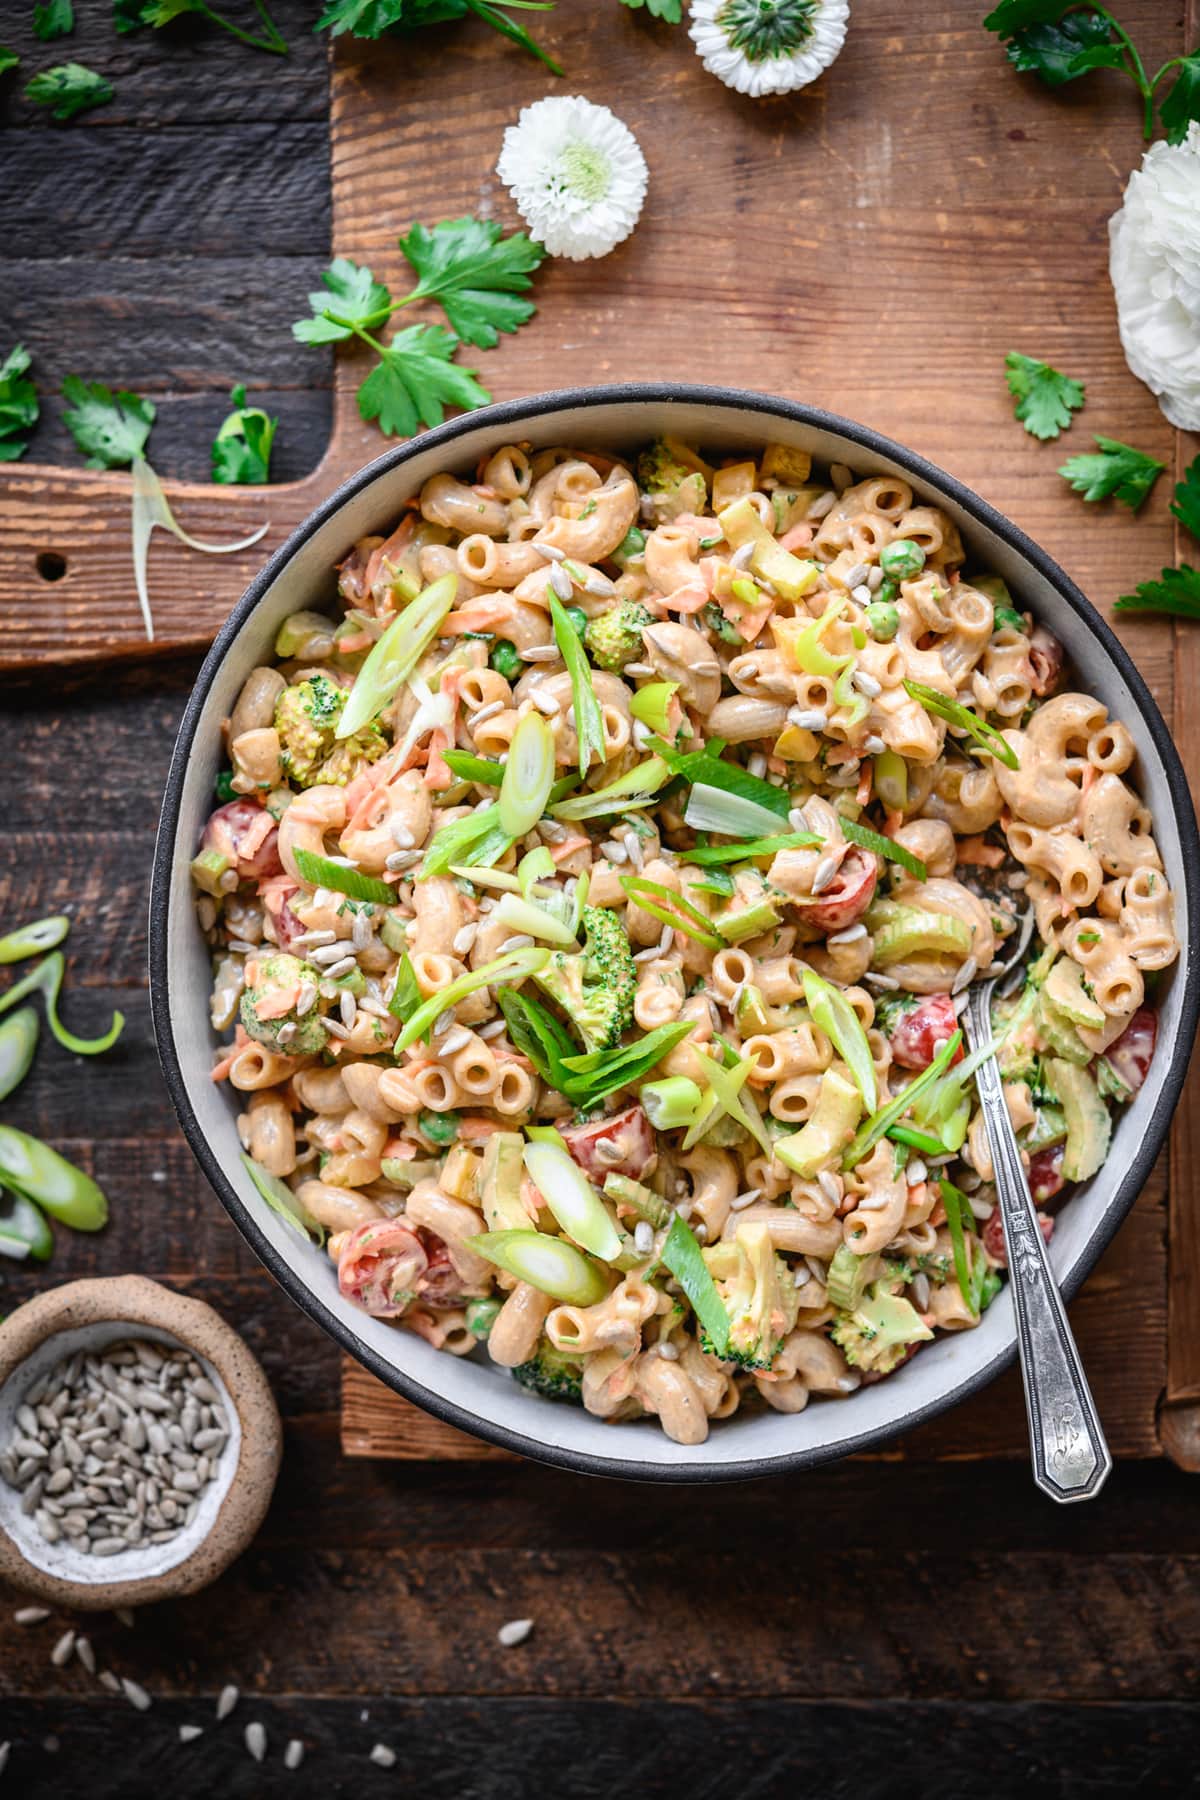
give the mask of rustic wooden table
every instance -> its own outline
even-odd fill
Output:
[[[61,1237],[50,1271],[3,1274],[5,1311],[51,1280],[138,1269],[208,1299],[243,1332],[267,1365],[288,1429],[276,1502],[255,1547],[205,1596],[88,1628],[101,1663],[145,1683],[155,1707],[143,1716],[47,1654],[65,1620],[21,1630],[0,1612],[0,1739],[14,1742],[1,1790],[59,1800],[311,1792],[369,1796],[418,1787],[427,1800],[516,1800],[550,1785],[567,1796],[1064,1795],[1168,1791],[1195,1780],[1198,1599],[1192,1425],[1200,1371],[1189,1231],[1194,1101],[1178,1130],[1168,1265],[1166,1172],[1159,1172],[1073,1311],[1120,1461],[1101,1502],[1064,1513],[1036,1496],[1020,1457],[1023,1417],[1013,1380],[880,1459],[742,1489],[667,1493],[588,1482],[516,1462],[463,1459],[361,1379],[342,1384],[337,1350],[281,1296],[230,1228],[182,1143],[155,1063],[145,987],[146,882],[161,782],[200,644],[230,601],[210,563],[154,547],[164,640],[152,658],[139,647],[128,576],[123,477],[85,477],[51,400],[29,464],[6,472],[0,513],[0,746],[0,919],[72,909],[70,1021],[95,1030],[119,1004],[130,1023],[104,1064],[74,1062],[49,1044],[5,1113],[91,1166],[114,1201],[102,1238]],[[794,112],[749,109],[700,76],[681,37],[604,1],[564,0],[544,36],[564,49],[575,88],[613,104],[643,137],[656,183],[639,236],[599,272],[558,265],[543,278],[539,323],[485,360],[498,396],[583,379],[683,374],[776,388],[870,420],[944,462],[1030,527],[1103,604],[1173,554],[1163,490],[1140,521],[1087,513],[1060,490],[1056,448],[1039,449],[1013,426],[997,369],[1007,347],[1042,355],[1089,381],[1087,426],[1183,456],[1119,356],[1105,283],[1103,222],[1140,150],[1134,102],[1107,77],[1054,97],[1013,76],[966,0],[858,0],[844,58]],[[287,328],[334,246],[395,274],[398,229],[504,200],[489,174],[502,122],[548,87],[543,73],[474,24],[368,58],[344,52],[333,81],[333,211],[330,202],[330,75],[307,7],[279,0],[291,58],[275,63],[199,27],[114,39],[105,9],[59,49],[110,74],[116,104],[63,131],[5,92],[0,128],[8,253],[0,272],[0,348],[24,340],[47,397],[71,370],[155,396],[155,464],[183,482],[207,483],[207,448],[236,379],[281,416],[274,494],[181,489],[202,528],[271,515],[272,539],[380,442],[353,418],[352,376],[293,344]],[[1147,624],[1128,634],[1197,772],[1196,641]],[[1121,15],[1159,62],[1185,42],[1178,7],[1126,0]],[[269,1763],[251,1763],[240,1734],[251,1717],[269,1730]],[[524,1646],[501,1650],[496,1627],[516,1615],[537,1621]],[[295,1734],[309,1746],[303,1771],[285,1775],[281,1748]],[[231,1679],[245,1698],[219,1727],[213,1697]],[[48,549],[67,557],[60,584],[38,577],[35,557]],[[376,1740],[397,1749],[395,1772],[367,1761]],[[2,34],[43,66],[25,23]],[[182,1722],[204,1723],[204,1738],[179,1745]]]

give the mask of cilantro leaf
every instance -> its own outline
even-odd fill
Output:
[[[260,409],[246,407],[246,388],[240,384],[233,388],[231,396],[235,409],[222,423],[212,447],[212,477],[214,482],[229,485],[257,485],[268,483],[270,451],[278,422]]]
[[[370,269],[347,258],[337,258],[320,277],[327,292],[315,291],[307,296],[315,317],[295,322],[291,328],[298,341],[313,345],[342,341],[355,335],[356,330],[370,330],[384,324],[394,307],[389,289],[375,281]]]
[[[451,361],[459,340],[442,326],[421,324],[396,333],[387,348],[381,348],[381,361],[357,390],[360,415],[367,420],[378,418],[382,430],[388,435],[415,436],[420,424],[432,426],[442,423],[445,403],[469,410],[489,402],[491,396],[475,379],[475,371],[462,368]]]
[[[53,119],[66,121],[83,112],[108,103],[114,98],[114,90],[102,76],[80,64],[71,62],[43,71],[34,77],[25,87],[25,97],[36,104],[50,107]]]
[[[1098,452],[1075,455],[1061,466],[1059,472],[1087,502],[1096,502],[1112,496],[1135,512],[1140,508],[1164,467],[1164,463],[1117,440],[1095,436]]]
[[[41,41],[49,41],[72,33],[75,24],[72,0],[46,0],[45,4],[35,4],[33,12],[33,33]]]
[[[1160,104],[1159,115],[1170,145],[1178,145],[1186,137],[1190,123],[1200,119],[1200,48],[1190,55],[1179,58],[1166,65],[1167,68],[1178,67],[1179,73],[1166,99]]]
[[[1083,384],[1065,376],[1047,364],[1011,351],[1006,358],[1006,383],[1016,402],[1015,415],[1029,433],[1043,441],[1055,438],[1071,424],[1071,414],[1084,405],[1085,391]]]
[[[30,354],[18,343],[0,365],[0,462],[14,461],[21,457],[28,446],[24,438],[36,425],[40,409],[34,382],[25,378],[31,363]]]
[[[0,45],[0,75],[18,66],[20,59],[19,54],[4,46]]]
[[[129,391],[118,391],[116,395],[102,383],[85,384],[78,376],[68,376],[63,382],[63,395],[70,405],[63,418],[90,468],[111,469],[127,465],[143,455],[156,414],[154,404]]]
[[[644,7],[653,16],[666,22],[676,24],[681,22],[682,12],[682,0],[621,0],[621,3],[633,10],[638,10]]]
[[[1059,21],[1034,24],[1014,35],[1007,47],[1008,58],[1019,71],[1037,74],[1048,86],[1057,87],[1099,67],[1119,69],[1126,67],[1124,46],[1112,36],[1110,21],[1103,13],[1086,10],[1069,13]]]
[[[441,222],[430,231],[416,223],[398,245],[420,279],[404,303],[427,299],[439,300],[453,329],[463,341],[482,347],[494,347],[500,332],[513,332],[535,312],[533,302],[517,297],[531,286],[531,272],[539,267],[546,253],[521,231],[503,240],[501,225],[469,216]]]
[[[1161,613],[1200,620],[1200,571],[1184,564],[1177,568],[1164,568],[1159,579],[1140,583],[1133,595],[1122,596],[1114,604],[1114,611],[1134,613]]]
[[[1170,510],[1193,536],[1200,541],[1200,456],[1198,456],[1187,469],[1182,480],[1176,486]]]

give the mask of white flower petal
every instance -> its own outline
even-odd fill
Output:
[[[497,167],[533,237],[551,254],[577,260],[605,255],[631,233],[640,214],[648,185],[648,171],[641,149],[631,131],[607,109],[578,96],[549,97],[522,110],[517,124],[506,129]]]
[[[811,33],[795,51],[754,61],[730,43],[720,19],[728,0],[691,0],[689,32],[706,69],[732,89],[754,97],[792,92],[814,81],[833,61],[843,47],[850,13],[849,0],[821,0],[813,18]]]
[[[1110,271],[1116,299],[1121,340],[1130,369],[1158,396],[1163,413],[1172,424],[1186,430],[1200,430],[1200,124],[1193,123],[1184,142],[1174,147],[1158,141],[1145,154],[1141,169],[1130,177],[1121,209],[1110,220]]]

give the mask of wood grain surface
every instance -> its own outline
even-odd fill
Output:
[[[66,1022],[98,1032],[118,1005],[130,1023],[103,1064],[68,1057],[48,1041],[3,1118],[44,1134],[95,1172],[112,1197],[112,1225],[94,1239],[62,1231],[49,1269],[0,1273],[0,1309],[76,1275],[139,1270],[214,1303],[264,1360],[286,1422],[285,1468],[260,1540],[204,1597],[88,1626],[100,1665],[144,1682],[155,1702],[144,1716],[48,1654],[67,1618],[17,1628],[13,1593],[0,1594],[0,1740],[13,1746],[0,1790],[39,1800],[422,1794],[428,1800],[687,1795],[693,1800],[1094,1796],[1178,1792],[1194,1782],[1199,1612],[1194,1485],[1155,1450],[1153,1404],[1164,1387],[1185,1429],[1200,1388],[1196,1280],[1179,1257],[1193,1223],[1194,1112],[1179,1116],[1167,1319],[1166,1205],[1161,1169],[1073,1309],[1122,1458],[1100,1503],[1063,1512],[1036,1496],[1020,1457],[1021,1402],[1010,1380],[878,1459],[735,1489],[658,1491],[583,1480],[513,1460],[397,1462],[342,1456],[339,1352],[262,1273],[183,1146],[156,1066],[145,987],[145,891],[162,782],[197,655],[140,652],[132,616],[108,645],[103,622],[130,602],[121,477],[99,482],[115,523],[88,537],[67,608],[22,616],[32,584],[0,588],[0,625],[49,656],[134,651],[118,667],[62,667],[0,685],[0,920],[72,910]],[[730,379],[818,400],[902,435],[1013,512],[1103,604],[1172,554],[1164,491],[1138,523],[1072,501],[1053,474],[1063,446],[1037,447],[1013,426],[997,367],[1009,346],[1048,357],[1089,383],[1072,449],[1094,428],[1166,452],[1159,414],[1121,364],[1106,293],[1103,222],[1140,150],[1134,101],[1111,76],[1052,97],[1011,73],[968,5],[857,0],[845,55],[795,109],[751,108],[702,80],[681,36],[605,1],[565,0],[539,31],[566,55],[573,90],[613,104],[643,137],[655,180],[646,218],[629,248],[594,271],[552,270],[531,330],[478,361],[497,395],[624,373]],[[552,84],[479,24],[430,34],[358,71],[353,51],[339,59],[331,216],[324,47],[299,0],[280,0],[289,61],[259,57],[199,25],[116,40],[98,7],[67,46],[36,47],[25,22],[0,32],[36,69],[67,53],[111,75],[115,106],[57,130],[3,90],[0,145],[11,231],[0,273],[0,344],[24,336],[47,394],[71,371],[154,393],[158,465],[212,505],[203,529],[228,530],[227,496],[207,488],[207,450],[233,380],[250,379],[280,414],[279,469],[296,483],[320,467],[335,412],[330,359],[291,344],[286,328],[330,247],[379,259],[411,219],[506,203],[488,176],[501,123]],[[1147,624],[1126,636],[1168,707],[1191,771],[1200,770],[1196,640]],[[198,643],[230,599],[200,586],[215,566],[156,542],[152,565],[167,617]],[[1149,56],[1164,59],[1185,41],[1174,7],[1124,0],[1119,12]],[[50,402],[35,447],[40,482],[77,461]],[[41,501],[24,489],[11,539],[21,559],[43,546]],[[345,370],[336,410],[356,462],[380,447],[352,418]],[[503,1651],[495,1630],[520,1615],[536,1621],[525,1645]],[[251,1718],[268,1729],[268,1761],[255,1765],[241,1737]],[[370,170],[394,168],[406,179],[370,205]],[[244,1698],[218,1727],[214,1695],[230,1679]],[[308,1746],[303,1770],[285,1773],[282,1746],[295,1735]],[[391,1772],[367,1760],[376,1740],[398,1753]]]

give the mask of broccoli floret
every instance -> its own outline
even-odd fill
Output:
[[[300,1016],[296,1009],[305,983],[316,987],[322,979],[321,970],[290,954],[280,953],[256,959],[254,981],[243,994],[240,1005],[240,1020],[248,1035],[258,1042],[289,1055],[315,1055],[325,1048],[328,1036],[324,1022],[314,1006]],[[296,1029],[281,1040],[280,1035],[289,1024]]]
[[[276,704],[274,726],[280,737],[282,764],[289,778],[302,788],[316,784],[345,785],[365,762],[374,762],[386,750],[386,741],[377,723],[368,724],[361,731],[340,742],[335,737],[336,728],[345,704],[347,693],[323,673],[317,672],[284,690]]]
[[[729,1340],[725,1359],[748,1371],[768,1370],[797,1318],[798,1296],[790,1270],[773,1249],[768,1228],[764,1223],[750,1222],[739,1226],[733,1239],[721,1242],[702,1252],[729,1320]],[[702,1330],[701,1337],[705,1350],[715,1349]]]
[[[668,441],[657,440],[638,457],[636,470],[639,487],[654,501],[654,512],[659,523],[666,522],[686,512],[703,512],[706,503],[707,491],[704,475],[679,457]]]
[[[637,976],[630,944],[619,915],[609,910],[585,906],[581,917],[587,940],[581,953],[554,952],[535,980],[563,1009],[582,1038],[588,1054],[613,1048],[632,1019]]]
[[[891,1373],[903,1359],[910,1345],[931,1339],[933,1334],[909,1301],[889,1291],[889,1282],[885,1279],[875,1282],[854,1310],[836,1312],[831,1329],[832,1339],[842,1350],[851,1366],[881,1374]]]
[[[597,666],[610,672],[620,673],[628,662],[636,660],[643,652],[642,631],[654,622],[654,615],[640,602],[622,598],[617,605],[589,620],[584,635],[585,644]]]
[[[579,1361],[558,1350],[543,1338],[531,1359],[512,1369],[513,1378],[523,1387],[545,1399],[562,1400],[580,1403],[582,1367]]]

